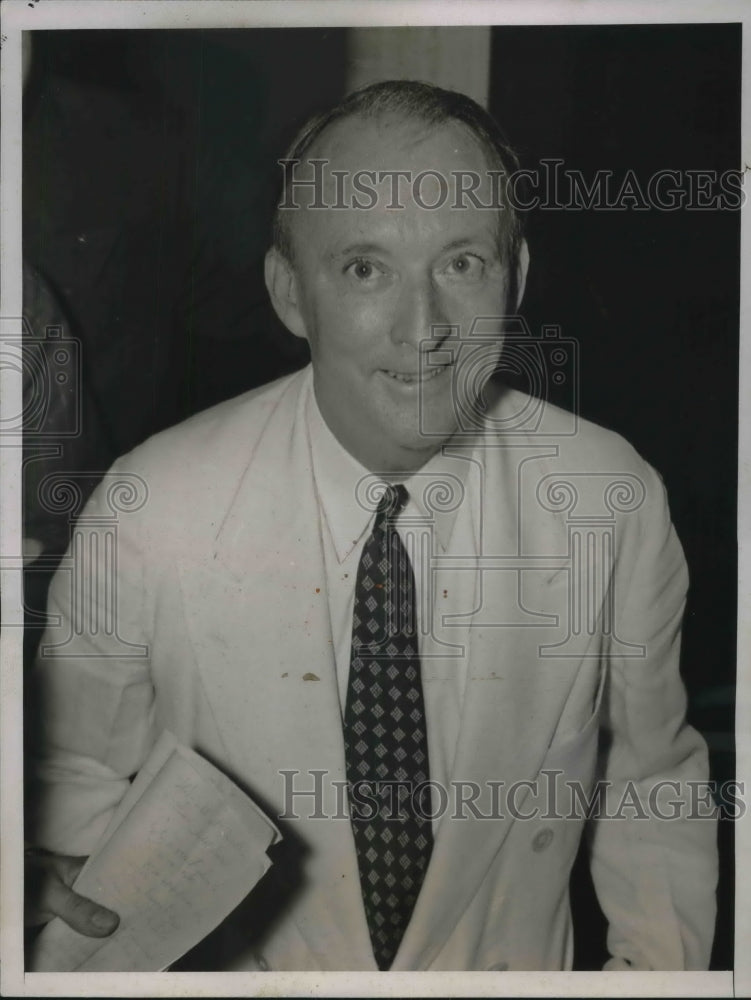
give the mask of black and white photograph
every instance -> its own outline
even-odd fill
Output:
[[[37,2],[2,4],[2,308],[0,312],[2,879],[0,934],[4,996],[748,995],[749,965],[749,479],[747,193],[749,87],[743,49],[747,17],[741,4],[515,3]]]

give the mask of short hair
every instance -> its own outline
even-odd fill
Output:
[[[493,117],[473,99],[461,93],[444,89],[424,82],[398,79],[373,83],[353,91],[334,107],[310,118],[299,131],[288,148],[284,160],[302,161],[314,143],[330,125],[341,120],[354,117],[372,119],[387,115],[394,115],[431,125],[439,125],[457,122],[465,126],[478,142],[487,159],[489,169],[499,171],[508,176],[519,169],[518,157]],[[523,232],[522,222],[518,210],[505,198],[497,211],[506,210],[505,224],[499,226],[499,250],[512,267],[514,285]],[[285,181],[273,218],[273,247],[289,261],[293,261],[293,248],[287,212],[279,209],[280,204],[288,203],[292,171],[284,171]]]

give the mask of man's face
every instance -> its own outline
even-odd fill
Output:
[[[474,207],[452,208],[456,193],[451,171],[473,171],[484,178],[476,193],[483,205],[493,202],[484,154],[466,129],[454,123],[432,128],[407,120],[392,117],[378,120],[346,119],[329,128],[309,156],[328,159],[324,199],[328,206],[338,201],[330,171],[381,171],[440,172],[450,185],[447,198],[432,175],[425,176],[414,199],[411,181],[400,181],[399,200],[404,208],[393,208],[394,179],[371,185],[379,192],[375,207],[365,210],[352,207],[347,186],[346,208],[326,209],[301,208],[290,221],[294,258],[289,287],[296,317],[291,327],[310,341],[316,398],[325,421],[343,446],[371,471],[404,471],[419,468],[457,428],[457,394],[479,394],[481,387],[474,378],[456,377],[462,365],[456,337],[467,338],[475,318],[504,316],[510,276],[499,250],[498,211]],[[454,364],[430,365],[429,351],[441,348],[453,347]],[[503,345],[499,321],[496,358]],[[475,401],[463,398],[464,407]],[[450,326],[457,330],[447,339]]]

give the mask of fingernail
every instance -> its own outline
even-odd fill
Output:
[[[96,911],[91,918],[92,922],[99,930],[113,930],[118,921],[116,915],[102,911]]]

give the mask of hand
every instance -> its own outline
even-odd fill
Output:
[[[109,936],[119,925],[119,915],[76,893],[71,887],[87,858],[58,855],[40,851],[31,851],[26,854],[25,876],[26,884],[26,925],[31,926],[47,922],[57,915],[73,929],[86,936],[99,937]]]
[[[22,549],[23,557],[23,563],[24,567],[32,564],[44,553],[44,545],[42,541],[34,537],[28,536],[24,536]]]

